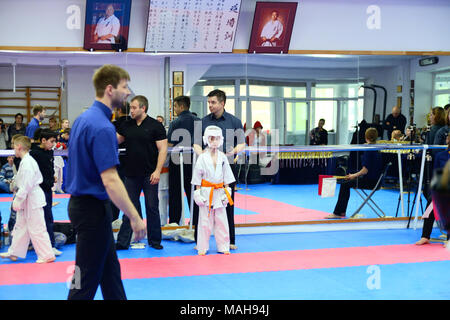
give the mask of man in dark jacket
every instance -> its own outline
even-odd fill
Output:
[[[190,112],[190,98],[186,96],[179,96],[174,99],[174,109],[177,119],[173,120],[170,124],[168,132],[168,145],[171,147],[175,146],[192,147],[194,140],[194,122],[201,120]],[[182,204],[180,200],[181,190],[181,186],[180,158],[179,154],[171,154],[171,160],[169,164],[169,223],[175,223],[180,224],[180,220],[182,215]],[[183,155],[183,174],[184,184],[183,188],[186,193],[189,205],[191,205],[191,190],[192,168],[192,154],[184,154]],[[194,203],[191,209],[191,213],[198,215],[198,206]],[[181,225],[185,224],[183,220]]]
[[[44,208],[44,215],[47,229],[55,255],[59,255],[62,253],[55,248],[55,241],[53,229],[53,221],[52,206],[53,202],[52,195],[52,190],[55,180],[54,163],[53,148],[55,145],[57,137],[57,133],[48,129],[44,129],[40,131],[40,144],[33,144],[29,154],[36,160],[43,177],[43,182],[39,185],[44,192],[47,204]]]
[[[387,132],[387,139],[390,140],[391,138],[392,132],[395,130],[400,130],[404,135],[407,121],[406,117],[402,114],[401,113],[401,109],[396,106],[392,108],[392,113],[385,119],[383,128],[388,131]]]

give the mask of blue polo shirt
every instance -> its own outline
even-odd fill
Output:
[[[104,171],[119,164],[118,155],[118,146],[115,128],[111,121],[112,112],[108,107],[99,101],[95,101],[91,107],[76,119],[71,130],[70,137],[70,145],[68,149],[68,155],[66,191],[74,196],[90,195],[102,200],[109,199],[100,175]]]
[[[204,133],[206,128],[211,125],[217,126],[222,129],[222,134],[224,138],[224,142],[222,151],[225,153],[231,151],[236,145],[245,143],[245,136],[241,120],[228,112],[224,111],[221,117],[217,118],[211,113],[202,118],[202,137]]]
[[[32,118],[32,120],[31,120],[26,128],[26,130],[25,135],[31,139],[33,139],[36,129],[40,127],[39,122],[36,118]]]

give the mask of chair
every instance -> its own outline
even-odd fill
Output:
[[[372,197],[375,193],[377,191],[382,187],[384,180],[387,175],[389,168],[392,164],[390,161],[385,167],[376,184],[374,188],[368,193],[362,189],[358,189],[356,188],[354,189],[363,200],[363,202],[357,210],[352,214],[351,218],[354,218],[361,210],[366,204],[381,218],[386,216],[385,214],[379,206],[373,201]],[[379,211],[375,210],[370,203],[372,203]]]

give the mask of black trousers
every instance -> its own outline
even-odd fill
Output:
[[[92,300],[100,284],[104,300],[126,300],[126,296],[121,277],[120,265],[118,259],[115,248],[112,227],[111,207],[108,199],[103,201],[90,196],[81,196],[79,197],[71,196],[68,207],[70,220],[77,234],[76,251],[75,270],[70,291],[69,290],[68,300]]]
[[[125,177],[125,186],[131,201],[137,210],[142,219],[143,216],[140,201],[140,195],[142,190],[144,192],[146,215],[147,237],[149,245],[161,243],[162,235],[161,230],[159,209],[158,188],[158,184],[150,185],[150,176]],[[128,248],[130,244],[132,235],[132,230],[129,218],[125,215],[123,215],[121,227],[117,237],[117,244],[122,248]]]
[[[54,227],[54,220],[52,211],[53,201],[52,194],[52,190],[46,191],[48,190],[43,190],[45,195],[46,203],[46,207],[45,205],[43,209],[44,211],[44,215],[47,231],[49,235],[52,247],[55,247],[55,243],[54,230],[53,225]]]
[[[172,162],[174,161],[170,161],[169,168],[169,223],[175,223],[180,224],[181,215],[182,211],[181,194],[181,186],[180,182],[181,178],[180,165]],[[184,188],[188,202],[189,207],[191,204],[191,190],[192,186],[191,182],[192,178],[192,164],[183,164],[183,168]],[[199,208],[193,201],[193,211],[191,207],[190,210],[194,215],[198,215]]]
[[[236,241],[235,240],[235,232],[234,211],[234,206],[235,205],[231,206],[228,204],[226,208],[227,219],[229,228],[230,242],[230,244],[234,245]],[[195,215],[195,210],[194,213],[193,220],[193,224],[195,227],[194,236],[196,243],[197,241],[197,236],[198,214],[198,209]],[[234,203],[235,190],[236,182],[228,185],[232,189],[231,197]],[[237,168],[238,168],[236,164],[230,164],[232,170],[235,177],[237,176]]]
[[[346,181],[340,184],[340,189],[337,203],[333,212],[336,216],[337,215],[345,216],[347,209],[348,203],[350,196],[350,190],[357,187],[361,189],[373,189],[378,181],[361,178],[362,179],[355,179]]]

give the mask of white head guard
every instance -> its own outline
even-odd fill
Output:
[[[223,142],[223,140],[222,129],[216,126],[211,125],[206,128],[204,133],[203,140],[204,144],[210,146],[209,139],[209,137],[213,136],[215,137],[219,137],[219,143],[218,147],[220,148],[222,146]]]

